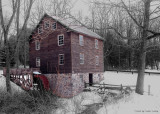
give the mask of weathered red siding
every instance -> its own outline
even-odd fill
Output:
[[[84,46],[80,46],[79,43],[79,33],[73,31],[71,32],[67,32],[67,28],[62,25],[58,22],[57,23],[57,29],[52,31],[51,26],[47,29],[44,29],[44,22],[49,19],[50,23],[50,24],[56,21],[50,17],[44,17],[42,21],[38,24],[43,26],[43,32],[42,34],[38,34],[38,29],[35,30],[32,36],[32,40],[33,39],[30,43],[30,54],[29,52],[30,58],[30,67],[35,68],[36,68],[36,57],[40,57],[41,63],[40,70],[44,73],[91,73],[102,72],[104,71],[103,58],[103,41],[98,39],[98,49],[95,48],[95,38],[82,34],[84,37]],[[64,34],[64,45],[62,46],[58,46],[58,40],[57,36],[61,34]],[[58,65],[58,58],[59,54],[64,54],[64,65]],[[35,50],[35,40],[40,40],[41,44],[40,45],[40,50]],[[84,53],[84,64],[80,64],[80,53]],[[99,65],[96,65],[96,56],[99,56]]]
[[[36,57],[40,57],[41,63],[40,70],[44,73],[58,73],[56,72],[63,73],[71,73],[71,43],[70,34],[71,33],[67,32],[66,28],[61,25],[61,24],[57,22],[57,29],[55,30],[51,30],[51,25],[48,29],[44,29],[44,24],[45,20],[50,20],[50,23],[52,23],[56,21],[48,17],[45,17],[40,24],[41,25],[43,26],[43,32],[42,34],[38,34],[38,28],[35,32],[32,37],[33,40],[30,43],[30,67],[36,68]],[[58,46],[58,38],[57,38],[59,34],[64,34],[64,45],[62,46]],[[64,65],[58,65],[58,55],[60,54],[64,54],[65,60],[64,58],[65,62]],[[35,50],[35,39],[40,40],[41,44],[40,45],[40,50]]]
[[[98,40],[98,49],[95,48],[95,38],[90,37],[86,35],[84,35],[82,34],[84,38],[84,46],[80,46],[79,43],[79,34],[74,32],[72,32],[71,35],[71,43],[72,49],[71,47],[72,59],[72,74],[73,72],[76,73],[87,73],[102,72],[104,71],[103,58],[103,42],[102,40]],[[84,53],[84,64],[80,64],[80,53]],[[96,65],[96,56],[99,56],[99,65]]]

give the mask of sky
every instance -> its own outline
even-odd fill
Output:
[[[76,15],[80,10],[81,12],[83,17],[88,16],[89,12],[88,14],[89,9],[89,5],[90,1],[89,3],[90,0],[71,0],[71,4],[74,6],[71,10],[71,14],[74,15]],[[11,8],[11,0],[2,0],[2,5],[3,9],[4,17],[8,17],[9,18],[10,17],[12,12],[10,11],[12,11]],[[33,10],[36,5],[37,5],[36,2],[35,2],[32,7]],[[20,22],[21,20],[23,24],[24,21],[23,18],[20,18]],[[23,10],[21,14],[23,16],[24,15]],[[50,0],[43,0],[47,2]],[[39,0],[34,0],[37,1]]]
[[[76,12],[81,11],[83,14],[83,16],[87,16],[88,15],[89,7],[89,0],[72,0],[72,1],[74,5],[73,9],[73,13],[78,13]]]
[[[75,16],[80,11],[82,15],[82,17],[89,16],[90,12],[89,14],[89,8],[91,4],[92,3],[90,2],[94,0],[71,0],[71,5],[72,3],[73,7],[71,11],[72,11],[71,14]],[[2,0],[3,7],[4,13],[4,17],[10,16],[11,12],[10,13],[11,9],[11,0]],[[112,2],[118,1],[120,0],[109,0]],[[129,0],[122,0],[127,3],[128,3]],[[38,4],[33,4],[33,8],[34,7]],[[50,0],[42,0],[47,2]],[[104,1],[102,0],[97,0],[100,1]],[[23,11],[22,14],[23,15],[24,15]],[[37,1],[39,0],[34,0]],[[106,1],[108,0],[103,0]],[[21,19],[23,19],[22,17]]]
[[[86,16],[88,13],[89,8],[89,4],[90,2],[89,1],[91,0],[71,0],[71,1],[74,6],[72,10],[74,10],[72,12],[73,14],[79,12],[77,11],[82,11],[82,13]],[[7,13],[10,9],[11,7],[11,0],[2,0],[3,8],[5,8],[5,10]],[[45,0],[46,2],[50,0]]]

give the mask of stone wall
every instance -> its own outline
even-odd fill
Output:
[[[69,73],[67,74],[46,74],[44,75],[48,78],[50,86],[51,91],[58,96],[65,98],[69,98],[74,96],[77,95],[83,91],[84,87],[84,82],[88,83],[89,81],[89,73],[77,73],[73,74]],[[93,83],[98,83],[103,80],[103,73],[94,73],[93,76]]]
[[[98,72],[100,73],[93,73],[93,83],[97,83],[101,82],[104,78],[104,76],[102,72]],[[82,76],[83,74],[83,78],[84,82],[89,83],[89,73],[83,73]]]

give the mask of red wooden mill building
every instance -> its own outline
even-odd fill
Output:
[[[103,64],[103,38],[98,35],[85,27],[79,24],[75,19],[71,18],[65,18],[65,19],[52,16],[45,14],[37,26],[33,31],[30,37],[30,49],[29,53],[30,59],[30,68],[40,68],[41,72],[47,77],[50,83],[50,86],[54,93],[60,96],[65,97],[69,97],[77,94],[82,91],[84,86],[84,82],[88,82],[93,83],[100,82],[103,78],[104,65]]]

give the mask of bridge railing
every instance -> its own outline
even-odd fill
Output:
[[[36,71],[40,72],[40,69],[38,68],[17,68],[19,69],[15,68],[11,68],[13,69],[10,69],[10,77],[11,81],[22,87],[24,90],[30,90],[33,86],[33,72]],[[6,76],[6,68],[3,68],[3,75]]]

